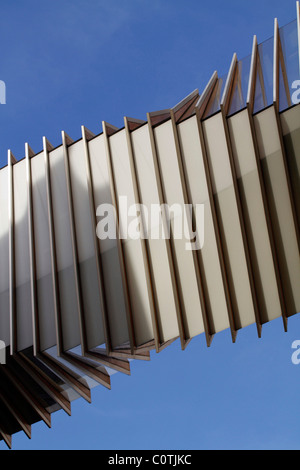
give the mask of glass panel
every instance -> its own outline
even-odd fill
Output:
[[[284,142],[286,151],[287,163],[294,199],[298,221],[300,225],[300,199],[299,195],[300,191],[300,106],[296,106],[281,114],[281,119]]]
[[[284,64],[281,59],[279,62],[279,109],[280,111],[286,109],[291,106],[291,96],[287,79],[286,75],[284,73]]]
[[[218,79],[211,97],[208,103],[204,114],[203,119],[207,118],[211,116],[217,112],[220,111],[220,105],[222,97],[222,96],[226,82],[227,75],[224,76]]]
[[[241,110],[246,107],[249,77],[250,72],[251,58],[251,54],[245,58],[239,61],[238,62],[237,68],[234,81],[233,88],[231,94],[229,110],[228,115],[231,115]]]
[[[294,91],[300,88],[300,83],[296,83],[299,79],[299,65],[298,42],[297,20],[294,21],[284,26],[279,29],[283,60],[281,62],[280,85],[279,95],[280,111],[281,111],[292,105],[300,102],[299,93]]]
[[[253,112],[256,113],[273,103],[273,47],[274,41],[273,37],[258,45],[258,56],[257,71],[255,92],[254,107]]]

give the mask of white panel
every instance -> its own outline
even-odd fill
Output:
[[[126,238],[122,240],[124,251],[126,270],[128,276],[130,296],[132,303],[132,312],[137,345],[140,345],[154,339],[149,299],[149,294],[147,286],[144,262],[142,250],[141,239]],[[129,223],[137,216],[128,217],[127,209],[139,201],[135,201],[129,159],[125,129],[110,137],[110,144],[116,187],[117,200],[124,196],[127,197],[127,208],[119,205],[120,231],[126,236],[127,219]]]
[[[14,236],[15,258],[16,315],[17,335],[17,351],[25,349],[33,344],[32,319],[31,301],[30,278],[29,238],[28,225],[28,209],[27,188],[26,165],[25,159],[13,165],[14,208]]]
[[[291,182],[298,221],[300,225],[300,106],[298,105],[280,114],[286,152],[288,169]]]
[[[10,342],[10,338],[9,331],[10,333],[9,306],[9,236],[8,207],[8,169],[7,167],[0,170],[0,261],[0,317],[0,340],[4,341],[7,347]]]
[[[105,343],[105,339],[99,293],[96,263],[93,238],[87,181],[87,173],[83,142],[82,139],[68,148],[73,203],[78,256],[84,315],[86,327],[87,341],[87,347],[90,349]]]
[[[239,187],[242,196],[241,200],[245,216],[247,234],[249,243],[250,253],[254,274],[255,285],[257,289],[258,300],[262,321],[267,322],[282,315],[271,249],[261,191],[254,147],[247,109],[231,117],[228,121]]]
[[[45,174],[44,154],[41,153],[31,158],[32,190],[33,220],[36,273],[36,279],[37,299],[40,339],[40,347],[42,351],[56,344],[56,337],[54,311],[54,302],[52,281],[50,243],[48,216],[47,197]]]
[[[175,253],[184,303],[185,316],[184,320],[185,326],[185,330],[191,338],[203,332],[204,328],[195,268],[192,252],[186,249],[187,239],[183,236],[174,240]],[[157,147],[157,152],[159,160],[165,193],[166,202],[170,207],[174,204],[180,204],[184,209],[184,199],[178,165],[177,156],[172,126],[172,122],[169,121],[153,129],[154,131]],[[174,217],[173,224],[177,222]]]
[[[217,210],[225,252],[225,260],[228,268],[232,297],[232,301],[235,318],[239,319],[241,328],[255,322],[255,317],[248,273],[238,212],[237,203],[234,190],[226,139],[221,112],[214,116],[204,121],[203,126],[207,149]]]
[[[204,204],[204,244],[201,251],[201,255],[205,280],[204,286],[206,293],[207,304],[209,316],[212,320],[214,327],[214,333],[229,328],[229,324],[227,307],[218,252],[217,244],[211,209],[201,146],[196,116],[192,117],[178,125],[178,129],[184,162],[193,205],[200,204]]]
[[[164,342],[174,338],[179,335],[175,302],[168,257],[166,245],[166,241],[161,238],[155,239],[151,238],[151,228],[149,225],[148,230],[149,237],[148,241],[153,273],[153,281],[157,295],[158,307],[158,315],[160,334],[160,339]],[[135,160],[137,176],[139,183],[141,202],[147,209],[150,216],[151,211],[151,205],[160,205],[159,197],[156,182],[153,158],[152,153],[148,126],[145,125],[131,133],[133,149]],[[161,220],[159,225],[161,226]]]
[[[280,113],[283,133],[284,136],[294,131],[298,131],[300,126],[300,106],[296,106],[284,112]]]
[[[116,239],[111,239],[107,238],[100,241],[100,250],[108,312],[110,330],[112,347],[120,346],[129,340],[124,294]],[[107,167],[105,151],[104,138],[102,134],[88,142],[88,146],[90,154],[90,158],[95,207],[96,208],[102,204],[112,204],[108,171]]]
[[[300,275],[300,264],[299,253],[290,199],[278,131],[274,107],[271,107],[254,116],[255,125],[265,182],[269,203],[275,238],[279,259],[280,272],[285,292],[288,315],[292,315],[300,311],[300,291],[299,287]]]
[[[63,340],[63,348],[67,350],[80,344],[79,324],[75,285],[71,240],[70,223],[67,194],[63,147],[61,146],[49,153],[51,188],[53,207],[53,215],[55,235],[56,253],[60,299],[60,308],[62,320]]]

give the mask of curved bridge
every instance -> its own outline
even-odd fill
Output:
[[[215,72],[201,95],[197,89],[172,109],[148,113],[145,121],[125,118],[122,130],[103,122],[103,132],[95,136],[83,126],[81,138],[75,142],[63,132],[61,145],[54,149],[44,137],[42,151],[36,154],[26,143],[24,159],[18,161],[8,151],[8,165],[0,170],[0,327],[1,353],[0,382],[0,433],[7,445],[11,447],[11,435],[21,429],[30,437],[32,424],[40,420],[51,426],[51,413],[61,408],[71,414],[71,401],[79,397],[91,401],[91,388],[100,384],[110,389],[112,373],[118,372],[130,374],[130,360],[150,360],[150,350],[158,352],[179,337],[182,350],[187,347],[191,339],[203,333],[209,347],[215,334],[228,328],[234,343],[240,329],[256,323],[258,337],[263,336],[263,324],[282,316],[283,330],[287,330],[289,317],[300,311],[300,276],[299,243],[300,205],[299,191],[300,165],[300,79],[299,69],[300,9],[297,1],[297,20],[280,29],[275,19],[274,37],[259,45],[254,36],[251,56],[240,60],[234,54],[227,77],[221,77]],[[146,217],[153,205],[159,208],[158,216],[149,224]],[[178,227],[185,222],[190,232],[178,237]],[[128,236],[128,221],[134,229],[135,236]],[[175,207],[189,210],[180,212],[169,210]]]

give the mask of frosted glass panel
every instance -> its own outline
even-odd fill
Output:
[[[151,237],[151,227],[149,223],[148,231],[149,239],[148,237],[149,250],[153,273],[152,281],[155,287],[158,304],[158,317],[160,336],[162,342],[167,341],[179,335],[175,302],[168,256],[167,252],[166,241],[161,238],[155,239]],[[153,158],[152,153],[148,126],[143,126],[131,133],[137,175],[141,197],[141,203],[147,207],[149,216],[151,212],[151,205],[160,205],[158,190],[156,182]],[[159,226],[158,230],[162,230],[161,225],[161,219],[158,220]],[[152,228],[157,229],[157,227]]]
[[[221,114],[219,114],[204,122],[203,125],[213,186],[214,195],[219,222],[224,251],[225,260],[229,277],[232,302],[237,328],[246,326],[255,322],[255,318],[247,266],[246,261],[235,193],[234,190],[226,139]]]
[[[87,183],[87,173],[83,142],[82,140],[72,145],[68,148],[74,215],[78,255],[80,278],[82,290],[83,312],[85,320],[87,339],[87,345],[89,349],[102,345],[105,341],[103,322],[100,302],[97,272],[93,238],[91,220],[91,215]]]
[[[286,151],[287,163],[296,210],[299,227],[300,225],[300,106],[296,106],[280,115],[281,119],[283,133],[284,143]]]
[[[32,187],[33,220],[35,255],[37,300],[41,350],[44,350],[56,344],[56,340],[54,310],[54,303],[52,279],[50,243],[48,216],[47,197],[45,175],[44,153],[40,153],[30,160],[31,164]]]
[[[268,231],[257,167],[248,114],[248,110],[244,110],[228,120],[236,171],[244,216],[250,255],[254,276],[254,280],[258,302],[260,315],[262,322],[264,323],[277,317],[281,316],[281,309]]]
[[[187,178],[193,205],[198,204],[204,204],[204,244],[200,254],[202,262],[201,276],[205,279],[204,286],[205,294],[210,322],[212,329],[212,333],[220,331],[229,327],[227,307],[218,252],[217,244],[211,209],[201,146],[196,117],[195,116],[178,125],[181,148],[185,163]]]
[[[278,253],[280,273],[284,287],[287,310],[288,315],[292,315],[300,311],[300,291],[299,287],[300,271],[300,260],[288,188],[278,131],[274,107],[271,107],[255,116],[254,120],[262,165],[264,178],[269,204],[277,252]]]
[[[28,225],[28,209],[27,188],[26,165],[25,159],[13,165],[14,208],[14,237],[15,259],[15,279],[16,311],[17,339],[17,350],[25,349],[33,344],[32,321],[30,278],[29,238]]]
[[[202,312],[192,251],[186,249],[187,241],[183,235],[181,238],[174,239],[175,255],[182,292],[184,304],[184,313],[183,311],[185,331],[190,338],[204,331]],[[157,151],[165,193],[166,202],[170,207],[174,204],[179,204],[183,208],[185,203],[181,184],[172,124],[170,120],[169,121],[155,128],[154,133],[156,141]],[[176,221],[174,216],[172,220],[173,228]]]
[[[51,186],[53,209],[53,215],[55,231],[56,253],[60,299],[60,307],[62,320],[63,346],[65,351],[80,344],[79,324],[75,285],[70,227],[70,222],[68,206],[63,147],[61,146],[49,153],[50,168]]]
[[[107,306],[109,314],[109,323],[112,347],[117,347],[129,341],[129,339],[124,294],[116,239],[111,239],[107,238],[99,241]],[[92,179],[95,207],[96,208],[102,204],[112,204],[108,171],[106,160],[104,140],[103,135],[101,135],[88,142],[90,156]],[[100,222],[100,217],[96,220]]]
[[[258,63],[256,77],[256,81],[254,103],[254,113],[256,113],[273,103],[273,57],[274,41],[273,37],[269,39],[258,45]]]
[[[279,34],[281,43],[283,59],[280,63],[279,88],[279,110],[281,111],[295,104],[295,97],[297,104],[299,101],[299,93],[295,89],[295,85],[298,89],[299,73],[299,63],[298,40],[298,35],[297,20],[295,20],[279,29]],[[296,96],[294,97],[294,92]]]
[[[231,115],[246,107],[247,96],[249,77],[250,73],[251,55],[250,55],[239,61],[238,61],[233,84],[231,92],[229,108],[228,115]]]
[[[124,249],[127,276],[128,276],[130,296],[132,303],[132,311],[137,346],[154,339],[149,299],[150,294],[147,287],[146,276],[143,256],[141,242],[139,238],[135,240],[129,237],[122,241]],[[127,208],[137,203],[134,196],[132,179],[131,175],[125,130],[123,130],[110,137],[110,145],[116,188],[117,200],[124,196],[127,197]],[[127,219],[128,214],[125,207],[125,209],[120,210],[120,230],[125,236],[127,228]],[[132,219],[128,216],[128,221],[133,220],[137,215],[133,215]]]

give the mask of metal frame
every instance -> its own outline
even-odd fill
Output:
[[[18,423],[22,429],[29,439],[31,439],[31,424],[27,423],[25,418],[22,414],[17,408],[15,404],[15,403],[12,402],[11,398],[7,397],[0,389],[0,399],[1,401],[5,406],[9,412]]]
[[[274,41],[273,62],[273,102],[275,106],[277,111],[279,110],[279,31],[278,22],[277,18],[275,18],[274,23]]]
[[[52,266],[52,279],[54,302],[57,343],[57,353],[58,357],[65,357],[69,361],[69,353],[65,351],[63,346],[62,323],[59,298],[59,289],[57,273],[56,248],[53,213],[52,199],[51,184],[49,158],[49,153],[53,148],[44,136],[43,140],[45,171],[47,193],[48,213],[48,217],[50,240],[51,266]],[[82,363],[80,368],[88,374],[84,363]],[[67,143],[67,137],[64,135],[65,146]],[[77,362],[80,363],[81,359],[78,355],[77,357]],[[113,364],[109,367],[113,368]],[[65,154],[64,153],[66,159],[66,152]]]
[[[247,107],[251,114],[252,115],[254,107],[255,92],[256,80],[257,62],[258,58],[258,47],[257,38],[254,34],[252,48],[251,61],[249,78],[248,85],[247,98],[246,103],[247,101]]]
[[[73,140],[62,130],[62,141],[64,158],[66,181],[66,185],[68,201],[70,229],[72,250],[73,262],[73,266],[75,281],[75,288],[76,292],[77,306],[79,317],[79,325],[81,342],[82,354],[84,355],[87,350],[87,342],[82,295],[80,276],[80,271],[78,259],[78,253],[76,232],[74,214],[74,209],[72,195],[72,189],[70,173],[70,169],[68,149],[68,145],[72,144]]]
[[[238,62],[236,53],[234,53],[233,56],[228,75],[226,81],[223,93],[221,100],[220,105],[221,110],[225,117],[227,116],[230,103],[233,86]]]
[[[95,136],[83,126],[81,127],[86,166],[87,184],[91,217],[92,231],[96,264],[99,295],[103,321],[106,350],[106,354],[110,354],[112,350],[107,309],[103,272],[99,242],[96,235],[96,210],[94,202],[94,194],[92,182],[92,177],[88,144],[88,141]]]
[[[136,348],[136,342],[133,323],[132,310],[130,298],[126,268],[124,257],[124,253],[123,249],[122,242],[119,236],[119,213],[116,195],[116,191],[114,174],[113,169],[111,153],[109,141],[109,135],[111,135],[118,130],[115,126],[110,125],[104,121],[102,123],[105,146],[110,185],[111,196],[116,215],[116,238],[118,250],[120,265],[123,286],[124,292],[127,320],[128,329],[130,342],[130,351],[131,355],[135,355]]]
[[[281,122],[279,114],[279,71],[280,51],[281,47],[279,33],[278,21],[275,18],[274,25],[274,53],[273,76],[273,98],[278,132],[280,141],[281,152],[282,152],[286,178],[287,182],[291,205],[293,215],[294,223],[296,234],[299,250],[300,250],[300,226],[298,221],[290,177],[287,164],[287,160],[283,137]],[[281,53],[283,63],[285,62]]]
[[[175,254],[174,244],[171,226],[170,229],[170,238],[165,239],[167,254],[169,261],[172,285],[175,298],[176,313],[182,351],[185,349],[190,340],[185,331],[182,311],[184,311],[184,305],[182,295]],[[159,196],[159,202],[162,207],[165,207],[166,199],[157,151],[153,125],[152,113],[147,113],[147,117],[149,134],[154,165],[156,182]],[[162,221],[165,229],[167,217],[165,211],[162,211]],[[168,113],[170,120],[170,109]]]
[[[53,148],[44,136],[43,145],[50,245],[52,286],[53,290],[57,356],[41,350],[40,341],[35,242],[35,216],[33,208],[33,194],[31,160],[36,155],[26,142],[25,147],[29,247],[30,291],[32,312],[33,350],[18,352],[18,333],[17,326],[19,310],[16,299],[16,268],[15,235],[17,231],[15,212],[14,166],[17,162],[9,149],[8,154],[9,300],[10,341],[8,366],[2,368],[1,378],[8,381],[0,387],[0,399],[3,416],[0,421],[0,433],[7,445],[11,448],[11,435],[6,432],[17,425],[31,438],[31,423],[27,422],[27,410],[38,416],[50,427],[52,403],[71,415],[71,403],[65,396],[66,386],[91,403],[91,389],[87,386],[84,375],[90,377],[107,388],[111,388],[110,376],[106,368],[111,368],[129,375],[130,367],[129,358],[149,360],[151,350],[160,351],[177,339],[162,342],[159,324],[159,308],[148,240],[143,236],[141,242],[154,339],[137,347],[132,310],[133,295],[129,289],[127,268],[122,243],[119,237],[119,225],[117,216],[117,246],[125,299],[130,348],[125,345],[116,348],[112,347],[108,308],[104,280],[104,272],[101,257],[100,242],[96,236],[96,217],[93,180],[88,141],[96,136],[82,125],[82,140],[85,156],[87,185],[101,309],[105,340],[105,350],[99,347],[88,349],[87,326],[85,315],[76,231],[71,170],[69,158],[69,146],[74,142],[62,131],[62,143],[72,249],[72,256],[79,321],[80,342],[82,355],[64,349],[56,250],[49,154]],[[160,204],[166,203],[166,191],[154,128],[170,119],[172,127],[184,203],[190,203],[192,197],[179,136],[178,124],[192,115],[196,116],[210,206],[227,307],[232,340],[236,340],[238,319],[233,309],[233,291],[229,279],[229,271],[225,255],[225,248],[213,190],[213,180],[203,126],[212,101],[220,91],[218,75],[215,71],[201,96],[196,89],[171,109],[166,109],[147,114],[147,121],[124,117],[126,139],[135,202],[141,202],[141,189],[138,176],[131,132],[146,124],[149,135]],[[287,332],[287,297],[280,271],[279,256],[271,215],[269,195],[266,191],[266,183],[262,168],[254,115],[256,87],[260,85],[263,104],[268,107],[262,65],[256,36],[254,36],[247,96],[247,109],[263,206],[280,303],[284,327]],[[220,108],[224,129],[235,196],[255,314],[258,336],[261,336],[262,320],[259,310],[249,237],[246,231],[246,216],[243,210],[242,194],[238,184],[237,167],[233,152],[233,143],[229,130],[228,115],[233,91],[237,85],[241,93],[239,63],[234,53],[220,103]],[[288,206],[291,205],[298,246],[300,251],[300,228],[295,209],[295,196],[292,189],[280,118],[280,87],[282,79],[288,106],[292,106],[286,68],[277,18],[274,23],[273,102],[270,107],[275,114],[274,133],[279,139],[281,156],[284,166],[284,186],[286,180],[289,195]],[[181,348],[185,349],[190,340],[185,327],[184,310],[185,306],[172,232],[171,238],[165,240],[175,302]],[[208,300],[205,289],[205,277],[200,252],[192,252],[207,346],[211,344],[213,323],[208,313]],[[115,176],[109,138],[120,129],[103,122],[103,133],[111,196],[117,215],[118,210]],[[296,4],[297,16],[299,66],[300,72],[300,4],[298,0]],[[24,405],[23,413],[19,404],[12,401],[15,394]],[[34,384],[45,392],[46,399],[35,390]],[[42,403],[51,403],[48,408]],[[162,222],[166,224],[166,213]]]
[[[268,199],[266,193],[259,152],[258,145],[252,113],[248,107],[248,114],[250,125],[251,132],[253,140],[257,167],[262,197],[264,210],[266,221],[268,233],[272,256],[277,286],[281,307],[284,330],[287,331],[287,318],[286,307],[283,293],[283,289],[279,266],[278,256],[276,248],[273,229],[271,221]]]
[[[226,268],[220,231],[214,198],[212,183],[212,177],[209,164],[206,146],[202,124],[202,120],[207,106],[216,87],[218,79],[217,72],[214,72],[196,106],[196,111],[198,130],[203,159],[210,204],[216,239],[219,259],[223,283],[227,307],[228,318],[231,332],[232,342],[235,343],[237,335],[237,331],[234,318],[231,296],[229,287],[228,274]]]
[[[201,271],[200,267],[199,260],[200,253],[192,249],[192,254],[197,284],[201,309],[203,323],[207,346],[210,346],[214,335],[211,331],[211,328],[209,319],[204,291],[204,287],[202,281]],[[191,200],[188,195],[190,192],[188,189],[187,177],[184,169],[183,160],[176,123],[175,114],[173,110],[171,110],[171,117],[173,133],[175,144],[179,171],[184,200],[184,204],[190,204]],[[190,223],[193,224],[193,220],[190,220]],[[186,215],[189,217],[190,213]]]
[[[30,159],[34,154],[33,150],[29,146],[27,142],[25,145],[26,173],[27,175],[27,187],[28,209],[28,218],[29,240],[30,273],[31,283],[31,298],[32,314],[33,336],[33,344],[34,356],[40,350],[39,333],[38,308],[37,303],[36,276],[35,244],[34,238],[33,211],[32,188],[32,184],[31,163]]]
[[[296,238],[299,250],[300,250],[300,244],[299,231],[297,221],[296,211],[294,203],[291,185],[287,165],[286,155],[285,151],[281,126],[280,116],[276,106],[273,106],[274,110],[274,114],[276,123],[276,130],[278,134],[281,156],[284,168],[284,172],[290,201],[290,205],[293,219]],[[286,306],[282,306],[282,314],[284,326],[285,331],[287,331],[288,318],[286,310]],[[279,256],[274,254],[274,259],[276,255],[276,271],[278,269],[278,282],[282,286],[280,279]],[[274,252],[277,253],[277,250],[275,242],[275,236],[272,228],[272,232],[274,237]],[[257,142],[257,138],[255,135],[255,128],[254,130],[254,141]],[[284,290],[279,289],[280,295],[283,295]],[[259,149],[258,151],[258,157],[259,155]],[[270,223],[272,227],[272,222],[270,222]],[[277,263],[278,259],[278,265]]]
[[[280,37],[280,33],[279,35],[279,63],[281,67],[281,69],[284,85],[285,92],[287,101],[288,107],[291,107],[292,105],[290,90],[288,80],[286,67],[284,57],[282,46],[282,43]],[[280,90],[279,92],[279,100],[280,98]],[[280,74],[279,76],[279,82],[280,80]]]
[[[127,273],[124,255],[124,250],[122,241],[119,236],[119,210],[117,201],[116,188],[110,144],[110,137],[120,129],[104,121],[102,123],[106,157],[109,177],[112,202],[115,209],[116,219],[115,221],[116,225],[116,237],[121,271],[124,293],[130,344],[130,351],[123,348],[118,349],[114,349],[113,354],[116,357],[123,357],[144,360],[149,360],[149,351],[155,347],[154,341],[138,346],[136,342],[132,312],[132,307],[128,283]],[[135,120],[134,124],[138,126],[144,123],[143,121]],[[159,120],[164,111],[157,113]],[[134,122],[133,121],[130,117],[130,122]]]
[[[293,217],[294,226],[299,250],[300,252],[300,221],[298,221],[296,209],[294,200],[294,196],[292,188],[291,180],[288,168],[287,161],[286,151],[285,149],[283,135],[281,122],[279,112],[275,106],[275,113],[277,126],[277,130],[279,135],[281,154],[282,153],[285,172],[290,201]]]
[[[92,230],[97,274],[99,295],[103,322],[105,339],[105,351],[100,348],[86,349],[83,355],[91,358],[95,361],[101,362],[102,364],[117,370],[126,374],[130,374],[130,366],[125,353],[123,354],[125,359],[116,359],[114,349],[112,348],[106,298],[103,269],[102,265],[100,247],[100,242],[96,235],[96,210],[94,200],[94,195],[92,174],[91,170],[90,155],[88,145],[88,141],[94,137],[94,134],[85,127],[81,126],[84,149],[85,159],[86,164],[87,184],[91,217]],[[120,355],[120,350],[118,352]]]
[[[161,110],[148,113],[147,116],[149,115],[151,124],[154,128],[157,125],[162,124],[162,123],[170,118],[170,109],[163,109],[165,110]]]
[[[53,149],[53,147],[48,141],[45,136],[43,139],[43,145],[45,169],[45,173],[47,196],[48,214],[48,218],[50,242],[51,267],[52,275],[52,282],[54,302],[54,308],[56,328],[56,333],[57,353],[59,357],[62,353],[63,349],[62,322],[60,308],[58,279],[57,270],[56,249],[55,236],[53,212],[52,196],[51,185],[50,170],[49,157],[49,151]]]
[[[102,385],[109,389],[111,389],[110,377],[102,366],[102,370],[98,370],[101,366],[96,367],[88,358],[81,357],[71,352],[63,353],[61,357],[66,359],[69,363],[75,365],[79,369],[85,372],[86,375],[92,378]]]
[[[62,395],[61,390],[57,386],[53,386],[37,369],[33,364],[23,353],[18,353],[15,357],[16,362],[21,366],[21,368],[25,370],[29,375],[60,407],[69,415],[71,415],[71,409],[70,402]]]
[[[249,248],[249,243],[246,230],[242,206],[240,191],[238,186],[237,177],[233,152],[228,125],[227,116],[228,109],[231,97],[231,93],[237,64],[237,57],[235,53],[233,57],[228,75],[220,106],[226,139],[233,184],[237,206],[245,256],[251,292],[256,323],[258,336],[260,339],[262,328],[262,321],[260,316],[256,291],[254,279],[253,266],[251,262],[251,258]]]
[[[127,358],[129,358],[130,354],[126,355],[125,351],[121,356],[116,358],[117,354],[114,349],[110,356],[104,355],[99,349],[95,348],[96,349],[89,349],[86,353],[85,357],[89,358],[96,362],[98,362],[104,366],[104,367],[108,367],[115,370],[123,373],[127,375],[131,375],[130,368],[130,364]]]
[[[148,240],[145,236],[144,222],[142,219],[141,230],[141,245],[144,263],[145,272],[147,287],[151,316],[156,352],[158,352],[162,342],[160,337],[158,320],[157,318],[158,304],[155,286],[152,281],[151,274],[151,258]],[[133,148],[130,134],[128,118],[124,117],[124,121],[127,145],[129,157],[130,168],[133,185],[134,196],[136,204],[141,203],[141,197],[135,164]]]
[[[218,75],[216,70],[212,75],[205,88],[195,105],[195,109],[198,119],[202,119],[204,115],[206,107],[213,93],[216,84],[218,80]]]
[[[0,425],[0,433],[4,441],[9,449],[13,448],[12,447],[12,437],[11,435],[6,433],[3,428],[1,424]]]
[[[266,193],[263,174],[261,164],[257,139],[253,118],[253,113],[256,79],[256,72],[258,65],[259,57],[257,39],[254,35],[253,43],[248,91],[247,100],[247,104],[248,114],[255,153],[259,179],[263,202],[268,232],[272,255],[276,279],[279,296],[281,307],[284,330],[287,331],[288,325],[286,306],[283,291],[283,287],[280,273],[278,256],[276,248],[274,234],[272,225],[268,200]]]
[[[8,150],[8,199],[9,207],[8,211],[9,215],[9,294],[10,316],[10,353],[11,355],[15,353],[17,349],[17,328],[16,324],[17,320],[16,315],[16,303],[15,280],[15,255],[14,232],[14,195],[13,172],[13,166],[16,162],[16,160],[11,151],[12,150]]]
[[[44,352],[43,354],[38,355],[38,359],[39,359],[47,366],[51,369],[67,383],[82,397],[88,402],[91,403],[91,393],[90,389],[79,380],[81,377],[69,368],[48,354]]]
[[[253,40],[251,57],[251,61],[249,78],[247,96],[247,106],[250,110],[252,114],[254,110],[255,99],[256,77],[258,71],[258,74],[261,86],[262,93],[263,95],[264,105],[267,106],[267,101],[265,91],[264,81],[262,69],[259,55],[257,37],[258,36],[254,35]],[[273,71],[274,73],[274,68]]]
[[[146,121],[134,118],[128,117],[126,117],[126,118],[128,125],[129,131],[131,132],[135,130],[145,124],[146,124]]]
[[[27,401],[44,422],[50,429],[51,426],[51,415],[38,401],[26,387],[18,378],[9,371],[8,367],[2,367],[1,370],[13,384],[14,386],[19,392]]]
[[[258,74],[262,92],[264,105],[264,107],[265,109],[268,105],[266,93],[264,79],[262,67],[260,58],[260,54],[258,52],[257,58],[258,70]]]
[[[242,90],[242,85],[240,69],[239,64],[241,62],[238,62],[237,64],[236,75],[235,73],[236,78],[239,95],[240,99],[243,104],[242,107],[244,108],[246,105]],[[233,88],[235,85],[234,83]],[[230,104],[229,105],[230,107]],[[228,111],[229,113],[229,110]]]
[[[200,90],[196,89],[185,98],[172,108],[176,124],[178,122],[179,122],[184,119],[188,116],[192,115],[191,114],[194,110],[194,106],[198,100],[199,98],[199,91]]]

